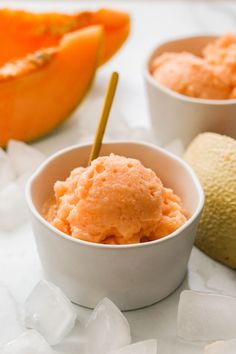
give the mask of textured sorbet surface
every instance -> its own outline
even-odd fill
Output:
[[[145,167],[137,160],[113,154],[98,158],[87,168],[80,167],[73,170],[68,178],[64,181],[57,181],[54,186],[54,198],[45,202],[42,213],[51,224],[63,232],[76,238],[90,242],[112,244],[128,244],[144,242],[158,239],[171,233],[181,226],[187,219],[187,214],[182,205],[180,198],[170,189],[164,188],[161,181],[151,169]]]
[[[155,58],[151,64],[150,70],[156,81],[172,90],[187,96],[206,99],[223,99],[236,98],[236,35],[227,34],[208,44],[203,50],[201,56],[196,56],[188,52],[170,53],[165,53]]]

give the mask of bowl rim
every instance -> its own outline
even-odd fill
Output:
[[[146,57],[143,67],[143,75],[145,79],[150,85],[168,95],[173,97],[173,98],[181,100],[185,102],[196,104],[209,105],[213,106],[232,105],[236,104],[236,98],[226,99],[209,99],[197,98],[184,95],[173,90],[157,82],[153,77],[150,72],[149,67],[151,59],[154,57],[156,51],[163,45],[181,41],[186,40],[193,40],[203,38],[207,38],[211,37],[214,38],[218,38],[220,34],[203,34],[201,35],[182,36],[170,38],[169,40],[160,42],[159,44],[154,46]]]
[[[27,182],[25,190],[25,195],[28,208],[33,215],[40,223],[51,231],[55,235],[62,237],[70,242],[74,242],[83,246],[105,249],[121,250],[130,248],[133,249],[145,247],[151,247],[156,244],[166,242],[179,235],[184,230],[189,227],[202,211],[204,204],[204,193],[200,182],[197,176],[191,167],[184,160],[162,148],[153,144],[133,140],[129,141],[121,140],[123,141],[114,141],[104,142],[103,145],[121,145],[126,144],[144,146],[148,148],[153,149],[170,159],[174,160],[185,169],[192,179],[196,188],[198,195],[198,204],[192,216],[174,232],[166,236],[156,240],[147,242],[131,244],[111,245],[113,244],[103,244],[86,241],[71,236],[59,230],[49,223],[37,210],[32,199],[31,187],[35,179],[39,176],[41,172],[49,166],[52,161],[76,149],[84,147],[91,147],[92,143],[76,144],[60,150],[52,155],[43,162],[31,176]]]

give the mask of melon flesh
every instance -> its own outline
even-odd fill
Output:
[[[105,35],[104,43],[104,47],[103,54],[101,60],[101,64],[105,62],[111,58],[118,50],[121,47],[128,36],[130,31],[130,18],[128,14],[123,12],[115,11],[116,10],[101,9],[94,13],[91,20],[91,24],[100,24],[103,26]]]
[[[16,62],[2,67],[0,71],[0,118],[0,145],[4,147],[9,139],[17,139],[27,141],[32,140],[48,133],[64,120],[73,110],[81,100],[87,91],[91,83],[97,67],[103,39],[103,30],[101,26],[93,26],[66,34],[61,40],[57,47],[43,49],[31,55]]]
[[[47,47],[57,46],[63,36],[67,33],[72,32],[85,27],[97,25],[102,25],[104,32],[104,46],[100,64],[103,63],[112,57],[122,45],[128,36],[130,29],[130,19],[128,13],[106,9],[101,9],[95,12],[88,12],[88,11],[72,14],[48,13],[34,13],[18,10],[2,9],[0,12],[0,41],[1,45],[0,58],[0,66],[10,60],[14,60],[22,57],[39,49]]]

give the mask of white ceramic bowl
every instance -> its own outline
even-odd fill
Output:
[[[101,155],[106,155],[112,152],[125,156],[139,159],[144,165],[153,169],[158,175],[166,186],[173,188],[176,193],[180,195],[186,208],[191,216],[187,222],[175,232],[168,236],[159,240],[146,243],[130,245],[107,245],[91,243],[75,239],[61,232],[48,223],[40,214],[44,202],[52,192],[54,181],[65,179],[73,168],[86,165],[90,149],[89,145],[74,146],[61,151],[50,158],[36,171],[28,183],[26,192],[28,205],[31,213],[32,223],[39,254],[46,277],[62,288],[72,301],[86,307],[93,308],[101,298],[107,296],[123,310],[135,309],[149,305],[158,301],[165,297],[175,290],[182,281],[186,273],[187,265],[204,201],[203,191],[197,178],[192,170],[185,162],[161,149],[151,145],[127,142],[103,144]]]
[[[145,64],[144,74],[146,86],[152,125],[155,132],[161,145],[165,145],[175,139],[180,139],[186,147],[197,134],[206,131],[216,132],[236,138],[236,99],[218,100],[199,99],[188,97],[173,91],[156,82],[150,73],[150,65],[154,57],[165,52],[178,52],[187,51],[199,56],[204,46],[216,38],[215,36],[200,36],[195,37],[184,38],[168,42],[158,46],[149,56]]]

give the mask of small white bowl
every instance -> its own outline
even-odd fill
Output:
[[[217,132],[223,134],[236,138],[236,99],[218,100],[200,99],[188,97],[178,93],[158,83],[152,76],[150,72],[150,64],[155,57],[165,52],[179,52],[186,51],[200,56],[202,50],[207,44],[215,39],[215,36],[194,36],[196,37],[183,38],[168,42],[158,46],[149,56],[145,64],[144,74],[150,111],[151,121],[155,132],[161,145],[165,145],[176,139],[180,139],[185,147],[189,144],[196,135],[205,131]]]
[[[124,245],[108,245],[92,243],[73,238],[61,232],[48,223],[41,215],[42,205],[52,192],[54,181],[65,179],[73,168],[80,166],[86,166],[91,145],[74,146],[63,150],[48,159],[34,174],[28,183],[26,193],[28,205],[31,213],[32,223],[39,254],[46,277],[62,288],[72,301],[86,307],[93,308],[101,298],[107,296],[123,310],[137,309],[154,303],[165,297],[175,290],[184,278],[197,227],[204,202],[204,196],[200,183],[192,170],[185,162],[160,148],[147,144],[127,142],[103,144],[101,155],[107,155],[111,152],[125,156],[139,159],[146,167],[150,167],[158,174],[165,186],[170,187],[182,198],[184,205],[190,215],[188,221],[174,233],[159,240],[140,244]]]

